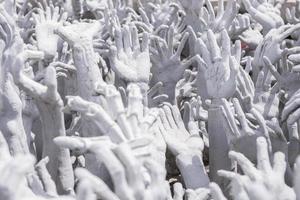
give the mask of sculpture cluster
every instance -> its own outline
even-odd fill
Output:
[[[300,1],[286,8],[285,1],[265,0],[219,0],[216,8],[207,0],[1,0],[0,6],[0,200],[97,200],[223,200],[227,199],[242,200],[291,200],[300,199],[300,68]]]

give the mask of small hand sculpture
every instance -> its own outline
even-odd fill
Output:
[[[260,32],[259,30],[250,28],[246,30],[238,36],[241,41],[247,47],[244,47],[248,49],[249,50],[255,50],[258,45],[263,41],[263,36]]]
[[[125,81],[139,83],[144,83],[148,84],[150,76],[150,71],[151,65],[149,51],[149,35],[146,33],[143,34],[142,44],[140,44],[137,30],[135,26],[126,26],[122,29],[119,27],[115,27],[115,44],[111,47],[110,51],[111,53],[110,62],[113,69],[119,77],[124,79]]]
[[[206,45],[200,38],[197,41],[197,45],[199,45],[200,53],[202,55],[203,59],[199,67],[198,75],[197,80],[198,91],[201,97],[205,99],[209,98],[216,99],[231,97],[234,93],[236,89],[236,79],[238,72],[239,64],[236,59],[231,53],[231,48],[230,39],[226,31],[224,29],[221,34],[221,39],[222,45],[220,48],[217,42],[216,38],[214,34],[211,30],[208,30],[208,40]]]
[[[280,15],[280,11],[279,6],[280,8],[280,2],[276,8],[275,6],[274,6],[266,0],[263,0],[262,2],[245,0],[242,1],[246,9],[251,16],[259,23],[263,26],[263,32],[265,36],[271,29],[280,27],[285,23]]]
[[[187,98],[195,97],[197,92],[196,83],[197,72],[191,72],[193,71],[186,69],[183,76],[183,79],[179,80],[177,84],[176,85],[175,95],[176,97],[176,102],[179,103],[182,99]]]
[[[171,26],[168,32],[168,36],[166,41],[162,40],[162,41],[157,38],[155,40],[155,49],[150,50],[152,51],[151,61],[153,62],[152,73],[153,74],[152,79],[154,82],[161,81],[163,84],[163,93],[167,94],[169,98],[167,102],[174,102],[175,98],[175,86],[176,84],[184,73],[185,69],[194,63],[199,63],[199,56],[194,56],[186,60],[181,60],[181,54],[187,40],[189,36],[189,33],[185,33],[182,38],[175,52],[175,45],[173,40],[174,32],[174,28],[175,27]],[[174,73],[169,73],[171,69]]]
[[[223,106],[225,114],[232,130],[231,135],[227,135],[227,138],[233,150],[242,152],[246,156],[252,161],[255,161],[255,149],[247,148],[242,148],[246,145],[255,146],[256,138],[261,136],[266,137],[269,144],[269,150],[271,147],[270,136],[269,136],[266,124],[262,115],[258,111],[253,108],[250,111],[256,120],[260,127],[256,129],[254,125],[248,122],[247,118],[238,100],[234,98],[232,101],[233,103],[235,113],[236,113],[237,119],[234,118],[235,114],[231,113],[231,109],[226,101],[223,100]],[[239,122],[237,124],[236,120]]]
[[[210,195],[209,194],[209,189],[205,188],[199,188],[194,190],[190,189],[187,189],[185,190],[180,182],[176,182],[173,186],[174,193],[173,198],[173,200],[184,200],[182,199],[191,200],[208,200]]]
[[[184,124],[181,118],[179,110],[176,106],[164,105],[160,113],[160,131],[163,136],[168,148],[176,159],[177,166],[179,169],[183,178],[187,188],[193,189],[201,187],[207,187],[209,182],[208,177],[204,169],[204,165],[202,159],[202,153],[204,146],[203,140],[199,135],[198,130],[193,121],[189,122],[190,133],[185,129]],[[191,178],[197,174],[199,176],[197,179]],[[193,161],[193,167],[188,163]],[[190,166],[190,171],[186,169]]]
[[[257,139],[257,168],[254,167],[253,163],[250,162],[243,154],[232,151],[229,153],[229,157],[234,161],[236,161],[243,171],[245,175],[241,175],[236,173],[222,170],[219,171],[219,175],[227,178],[231,180],[232,184],[232,193],[233,197],[239,199],[243,198],[254,199],[296,199],[293,189],[286,185],[284,180],[284,176],[286,168],[285,156],[280,152],[274,153],[273,163],[273,167],[270,161],[267,144],[266,140],[262,136]]]
[[[257,68],[258,68],[265,65],[264,64],[263,57],[265,56],[270,60],[272,64],[276,63],[281,57],[283,55],[284,51],[281,47],[282,41],[285,39],[300,28],[300,25],[290,26],[292,25],[285,25],[275,29],[271,30],[264,38],[264,39],[256,49],[255,52],[254,56],[253,65]],[[259,69],[253,69],[257,71]],[[274,51],[269,51],[271,49]],[[256,73],[258,72],[253,71]]]
[[[123,143],[111,149],[106,145],[97,145],[93,147],[87,147],[97,154],[97,159],[103,162],[107,169],[112,179],[114,187],[112,192],[102,180],[88,172],[87,170],[78,168],[75,172],[75,174],[79,179],[80,182],[85,180],[92,183],[91,184],[98,187],[92,187],[93,190],[100,199],[114,199],[118,200],[127,199],[139,199],[147,197],[147,199],[163,199],[168,197],[168,188],[165,181],[165,170],[153,160],[146,160],[143,162],[137,160],[128,144]],[[102,187],[102,191],[98,189]],[[147,179],[148,176],[151,180]]]
[[[54,4],[48,5],[44,11],[42,8],[37,9],[38,14],[33,13],[32,16],[35,22],[35,30],[37,43],[39,50],[43,51],[45,54],[46,58],[52,58],[56,55],[57,51],[57,46],[59,37],[54,33],[54,30],[63,25],[67,18],[67,14],[66,12],[62,12],[59,7],[54,7]]]

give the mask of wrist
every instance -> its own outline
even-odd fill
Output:
[[[207,102],[207,106],[208,104],[209,106],[210,111],[212,109],[218,109],[222,107],[223,103],[222,104],[222,99],[220,98],[211,98],[213,99],[209,100],[211,102]]]
[[[148,95],[149,86],[147,82],[136,82],[135,85],[136,83],[139,87],[142,95],[143,103],[144,105],[148,105],[148,98],[147,93]]]

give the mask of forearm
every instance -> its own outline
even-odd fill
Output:
[[[74,64],[77,70],[77,74],[78,90],[80,96],[85,99],[94,101],[96,104],[94,95],[95,91],[95,84],[102,81],[102,75],[96,61],[96,55],[90,43],[90,45],[81,46],[79,45],[73,47],[73,54]]]
[[[149,89],[149,84],[145,82],[141,82],[136,84],[140,87],[143,99],[143,104],[146,106],[148,106],[148,98],[147,94],[149,93],[147,93]]]
[[[4,89],[5,88],[3,95],[2,93],[3,101],[3,109],[1,113],[1,130],[8,144],[10,152],[13,155],[21,154],[25,154],[29,153],[29,151],[27,143],[25,130],[23,124],[22,117],[21,112],[22,114],[22,103],[14,87],[13,83],[10,80],[5,83]]]
[[[41,116],[43,137],[43,157],[49,156],[49,160],[48,169],[51,176],[54,180],[57,186],[58,192],[61,194],[66,194],[73,190],[74,184],[74,179],[72,167],[69,150],[64,148],[58,148],[53,141],[54,138],[58,136],[65,136],[65,127],[64,123],[63,114],[61,110],[62,106],[58,105],[47,107],[48,104],[38,103],[38,108]]]
[[[25,131],[21,119],[16,118],[16,119],[3,120],[3,124],[5,124],[1,129],[2,133],[3,133],[6,140],[8,144],[10,152],[13,156],[20,154],[25,154],[29,153],[29,149],[27,143]]]
[[[210,162],[209,166],[210,172],[210,176],[211,180],[218,183],[218,184],[222,184],[222,179],[217,175],[217,171],[221,169],[226,170],[230,170],[231,168],[231,163],[229,158],[228,157],[229,148],[228,141],[225,131],[231,131],[226,121],[227,121],[225,115],[224,115],[221,107],[217,106],[208,110],[208,122],[209,148],[209,154]]]

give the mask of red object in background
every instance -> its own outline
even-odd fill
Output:
[[[241,43],[241,47],[243,50],[248,49],[249,49],[249,47],[246,43],[242,42]]]

